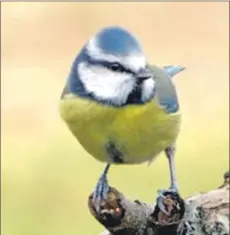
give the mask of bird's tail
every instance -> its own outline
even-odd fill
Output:
[[[172,77],[184,70],[185,70],[185,67],[183,66],[177,65],[173,66],[175,65],[171,66],[164,66],[163,68],[167,74],[171,77]]]

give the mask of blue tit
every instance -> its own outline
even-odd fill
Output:
[[[171,190],[177,190],[174,162],[174,147],[180,128],[180,117],[179,106],[176,91],[171,78],[185,68],[181,66],[166,66],[161,68],[147,64],[146,58],[140,45],[136,38],[126,30],[120,27],[107,27],[98,32],[95,36],[91,37],[76,57],[74,61],[61,96],[60,103],[60,115],[67,125],[69,129],[86,151],[95,158],[102,162],[106,162],[107,164],[98,182],[93,194],[93,199],[98,211],[100,208],[100,202],[106,199],[109,188],[107,178],[107,174],[111,164],[138,164],[155,159],[158,154],[164,151],[169,161],[171,181]]]

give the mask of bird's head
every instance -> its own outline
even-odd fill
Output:
[[[141,47],[136,38],[123,28],[117,27],[108,27],[99,32],[88,41],[73,64],[70,80],[70,84],[71,92],[77,93],[80,91],[78,86],[81,84],[81,91],[79,94],[83,92],[86,97],[90,97],[97,101],[117,106],[122,106],[126,104],[135,104],[148,102],[155,95],[155,83],[152,77],[152,73],[147,67],[146,59]]]

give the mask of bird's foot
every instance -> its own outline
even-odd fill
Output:
[[[168,210],[167,205],[167,197],[168,195],[173,196],[179,195],[179,194],[178,190],[176,186],[173,186],[166,190],[165,189],[163,190],[158,190],[158,193],[159,195],[157,199],[157,205],[161,211],[165,213],[167,215],[169,215],[169,211],[168,213],[167,208]]]
[[[106,174],[103,174],[100,178],[93,193],[92,202],[92,203],[94,206],[96,211],[99,213],[101,208],[101,204],[105,199],[106,201],[109,191],[109,187],[107,178]]]

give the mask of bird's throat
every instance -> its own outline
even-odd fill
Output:
[[[141,84],[138,84],[135,88],[130,94],[128,97],[126,104],[137,104],[142,103],[142,98],[141,100],[142,92],[142,88]]]

